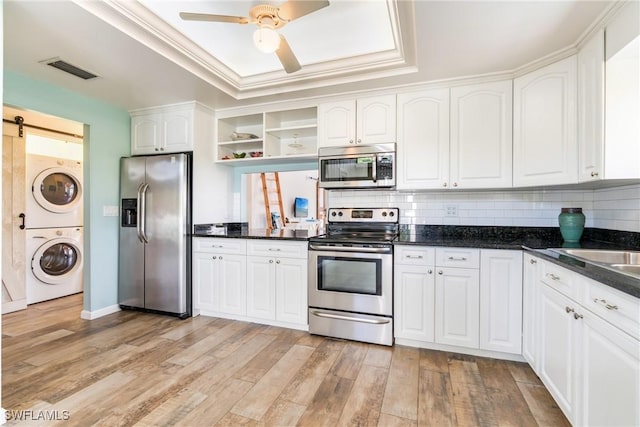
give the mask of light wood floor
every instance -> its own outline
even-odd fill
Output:
[[[70,419],[58,423],[66,426],[167,425],[201,426],[214,425],[295,425],[318,426],[352,425],[373,426],[449,425],[470,426],[561,426],[569,424],[531,369],[525,364],[396,346],[392,348],[324,338],[298,331],[214,318],[198,317],[181,321],[173,318],[133,312],[121,312],[91,321],[80,320],[81,296],[77,295],[30,306],[28,310],[4,315],[2,321],[2,406],[11,412],[23,409],[69,411]]]

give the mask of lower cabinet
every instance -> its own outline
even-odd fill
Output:
[[[525,329],[525,349],[539,359],[531,365],[569,420],[574,425],[587,425],[636,426],[640,424],[640,340],[625,330],[629,320],[640,321],[640,300],[621,293],[566,269],[536,258],[539,284],[538,320],[533,331]],[[593,302],[592,294],[607,293],[607,299],[598,314],[586,307]],[[555,277],[565,279],[564,283],[545,282],[543,273],[547,266],[554,268]],[[527,332],[533,332],[533,337],[527,336]]]
[[[307,329],[307,242],[301,242],[215,238],[194,238],[193,269],[193,296],[194,314],[200,314],[252,321],[262,320],[266,323],[303,329]]]
[[[456,346],[460,352],[469,351],[464,349],[484,350],[506,354],[520,354],[522,339],[522,251],[432,247],[395,245],[394,311],[395,337],[400,344],[428,347],[441,346]]]

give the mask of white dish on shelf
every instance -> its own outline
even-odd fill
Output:
[[[249,133],[243,133],[233,132],[231,135],[231,140],[234,141],[243,140],[256,139],[260,139],[257,135]]]

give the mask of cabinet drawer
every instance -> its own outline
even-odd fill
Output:
[[[581,304],[585,307],[613,325],[628,333],[637,339],[640,339],[640,299],[634,297],[603,284],[587,278],[583,278]]]
[[[264,256],[272,256],[294,258],[307,258],[308,246],[306,242],[299,242],[264,240],[251,240],[247,242],[247,255]]]
[[[577,296],[576,293],[576,281],[580,281],[580,276],[562,267],[549,262],[542,262],[540,270],[540,280],[561,293],[575,300]]]
[[[246,255],[246,240],[242,239],[224,238],[203,238],[193,238],[193,252],[216,253],[235,254]]]
[[[435,248],[429,247],[396,245],[394,248],[395,249],[394,260],[396,264],[409,265],[433,266],[435,262]]]
[[[436,248],[435,254],[437,266],[448,267],[471,268],[479,268],[480,251],[478,249],[460,248]]]

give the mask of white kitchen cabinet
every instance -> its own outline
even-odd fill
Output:
[[[211,238],[193,238],[193,307],[195,312],[212,315],[219,314],[240,315],[246,315],[246,241],[239,239]]]
[[[604,31],[600,30],[581,48],[577,55],[578,77],[578,139],[579,143],[578,152],[579,156],[578,163],[578,180],[582,182],[596,180],[604,178],[604,70]]]
[[[492,250],[482,249],[480,257],[480,338],[479,347],[483,349],[516,354],[521,354],[522,348],[522,251],[518,250]]]
[[[523,289],[522,308],[523,312],[522,319],[522,355],[535,371],[538,363],[538,303],[540,299],[540,282],[538,270],[538,259],[530,254],[525,253],[523,258]]]
[[[303,242],[275,242],[267,240],[248,241],[247,252],[247,316],[304,327],[308,324],[307,319],[307,282],[308,278],[307,259],[307,245]]]
[[[397,154],[397,178],[396,188],[401,189],[421,189],[446,188],[449,180],[449,89],[434,89],[416,92],[398,94],[397,99],[398,131]]]
[[[513,129],[513,186],[520,187],[543,185],[552,185],[577,183],[577,171],[578,152],[577,139],[577,63],[576,56],[572,56],[515,79],[514,84]]]
[[[323,103],[318,106],[318,147],[345,146],[359,144],[375,144],[396,142],[396,95],[379,95],[351,100]]]
[[[394,335],[396,339],[408,339],[423,342],[434,342],[435,275],[435,249],[417,246],[399,246],[395,246],[394,262]]]
[[[438,343],[473,348],[479,348],[479,269],[443,267],[437,266],[435,284],[435,342]]]
[[[512,80],[457,87],[451,88],[450,161],[449,187],[458,188],[507,188],[512,186]]]
[[[138,155],[193,151],[194,143],[194,138],[211,138],[207,130],[212,126],[203,122],[213,120],[213,113],[205,107],[196,102],[185,103],[130,111],[131,117],[131,149],[132,155]]]
[[[539,314],[540,336],[539,369],[537,373],[557,403],[569,420],[574,419],[575,403],[576,372],[575,361],[577,328],[578,324],[574,319],[576,304],[567,297],[543,283],[541,290],[540,310]]]

